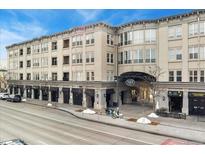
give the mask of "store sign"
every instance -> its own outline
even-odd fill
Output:
[[[130,87],[136,86],[135,85],[135,80],[133,79],[127,79],[125,82],[126,85]]]
[[[199,92],[191,92],[190,91],[189,96],[196,97],[205,97],[205,93]]]

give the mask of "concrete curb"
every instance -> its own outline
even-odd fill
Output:
[[[34,105],[47,107],[50,108],[59,110],[70,114],[80,119],[96,122],[104,124],[113,126],[118,127],[134,130],[148,133],[157,135],[161,135],[169,137],[173,137],[194,142],[198,142],[202,144],[205,144],[205,137],[203,139],[203,137],[205,134],[205,132],[202,132],[194,130],[189,130],[177,127],[175,127],[164,125],[157,125],[155,126],[151,125],[147,125],[139,124],[134,122],[130,122],[123,119],[114,119],[114,121],[111,117],[99,115],[94,114],[96,115],[85,114],[81,112],[77,112],[73,111],[60,107],[51,107],[39,104],[25,102],[25,103]]]

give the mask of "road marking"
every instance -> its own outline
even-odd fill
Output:
[[[122,138],[127,140],[136,141],[134,142],[139,142],[147,144],[152,144],[154,143],[147,142],[137,139],[124,136],[111,133],[99,130],[93,129],[89,127],[84,126],[76,124],[66,123],[68,122],[63,121],[48,117],[44,117],[33,113],[25,112],[27,111],[22,111],[18,109],[16,109],[6,106],[7,107],[3,106],[4,107],[8,109],[20,112],[31,115],[35,115],[34,116],[46,119],[55,121],[60,123],[64,123],[64,124],[73,126],[85,129],[90,130],[97,133],[106,134],[112,136],[119,137],[117,138]]]

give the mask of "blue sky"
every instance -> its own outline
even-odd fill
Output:
[[[0,10],[0,60],[2,63],[2,59],[6,59],[6,53],[5,46],[15,43],[21,42],[30,39],[44,35],[46,35],[72,28],[73,27],[97,22],[102,21],[108,23],[112,25],[118,25],[133,21],[147,19],[153,19],[171,15],[183,13],[191,11],[192,10],[170,10],[172,9],[164,10],[154,10],[146,9],[142,10],[140,9],[134,10],[130,9],[128,10],[124,9],[110,10],[71,10],[73,9],[67,10],[59,10],[55,9],[53,10]]]

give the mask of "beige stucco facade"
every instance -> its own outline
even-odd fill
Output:
[[[154,20],[144,21],[139,21],[122,25],[118,27],[113,27],[103,23],[99,23],[91,25],[76,28],[60,33],[49,36],[42,37],[29,41],[7,47],[8,57],[8,67],[10,80],[9,84],[13,86],[18,85],[26,86],[27,84],[33,86],[32,82],[34,73],[39,73],[39,78],[34,82],[39,86],[43,85],[50,87],[54,86],[64,88],[66,87],[70,89],[74,88],[83,88],[82,102],[86,102],[86,89],[94,89],[94,103],[93,107],[99,109],[106,108],[109,103],[108,101],[113,102],[117,101],[116,92],[116,83],[113,76],[119,76],[124,73],[129,72],[144,72],[153,76],[149,71],[149,67],[159,66],[164,73],[159,76],[158,82],[160,82],[161,87],[166,86],[158,100],[159,106],[169,108],[170,97],[175,97],[167,95],[169,91],[183,91],[182,102],[182,112],[189,114],[189,107],[188,92],[201,92],[205,93],[205,89],[202,85],[200,90],[196,86],[197,84],[204,85],[204,81],[205,61],[205,10],[199,10],[186,14],[178,15]],[[124,103],[130,103],[129,93],[125,92],[119,96],[124,95]],[[82,62],[76,63],[74,54],[80,53],[82,58]],[[87,62],[87,53],[93,53],[94,62]],[[42,57],[48,58],[48,64],[43,67],[41,63]],[[40,45],[39,53],[33,53],[33,45]],[[119,92],[125,91],[128,87],[120,83],[120,87]],[[64,76],[64,72],[69,73],[69,81],[63,81]],[[48,50],[42,52],[42,45],[46,41]],[[75,39],[82,41],[82,45],[73,45]],[[114,89],[110,91],[112,95],[107,99],[106,89]],[[52,42],[57,42],[57,49],[52,51]],[[69,64],[64,64],[64,56],[69,56]],[[57,65],[52,65],[52,57],[57,57]],[[57,81],[52,81],[52,73],[57,73]],[[94,43],[86,43],[91,33],[91,39],[94,39]],[[39,59],[37,66],[33,66],[33,59]],[[73,102],[72,91],[71,89],[69,95],[70,102]],[[65,48],[64,45],[66,39],[69,39],[69,46]],[[31,60],[31,67],[26,66],[27,60]],[[27,73],[31,73],[31,79],[27,80]],[[43,73],[48,74],[46,79],[41,77]],[[31,48],[31,53],[27,55],[27,48]],[[23,63],[23,68],[18,67],[21,60]],[[20,49],[23,49],[23,55],[19,55]],[[20,80],[20,74],[23,74],[23,79]],[[150,93],[146,92],[146,99]],[[86,107],[86,103],[82,106]],[[122,104],[122,99],[119,100]],[[101,104],[100,108],[98,104]]]

